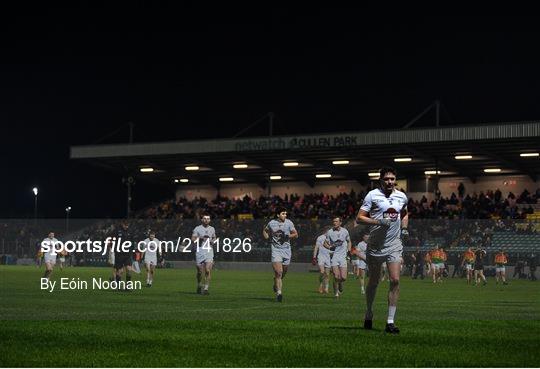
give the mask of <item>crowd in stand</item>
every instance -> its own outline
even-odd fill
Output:
[[[253,198],[246,196],[240,199],[231,199],[219,196],[212,200],[201,198],[190,200],[179,198],[175,200],[169,200],[148,208],[138,213],[137,218],[154,219],[189,219],[198,218],[203,211],[215,218],[229,218],[244,214],[251,214],[256,219],[272,217],[278,207],[288,208],[290,219],[328,219],[337,214],[345,219],[354,218],[365,196],[365,192],[357,193],[353,190],[349,193],[342,193],[336,196],[320,193],[308,194],[301,196],[294,194],[289,195]],[[450,197],[444,198],[437,193],[435,199],[429,202],[425,196],[420,200],[409,199],[408,210],[411,218],[424,219],[490,219],[494,218],[509,219],[526,219],[528,214],[535,213],[532,204],[537,204],[540,197],[540,187],[533,195],[526,190],[519,196],[515,196],[511,191],[505,199],[500,190],[483,192],[464,195],[452,193]],[[517,206],[519,204],[529,204],[529,207]]]

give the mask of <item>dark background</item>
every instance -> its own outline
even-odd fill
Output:
[[[276,114],[274,134],[286,134],[400,128],[436,99],[443,101],[442,124],[475,124],[539,119],[539,17],[432,17],[418,18],[402,15],[390,16],[361,9],[319,9],[297,12],[281,8],[221,10],[182,8],[146,8],[139,4],[118,9],[77,7],[22,10],[1,15],[0,110],[2,168],[0,217],[32,217],[33,209],[32,186],[39,186],[39,216],[63,218],[66,205],[73,206],[72,217],[122,217],[125,213],[125,188],[118,176],[69,159],[69,145],[128,142],[127,121],[135,124],[135,142],[230,137],[271,110]],[[139,183],[135,188],[134,209],[173,195],[172,188]],[[259,125],[243,136],[267,134],[267,126]],[[416,125],[433,125],[433,116],[428,116]],[[123,125],[117,134],[102,139]]]

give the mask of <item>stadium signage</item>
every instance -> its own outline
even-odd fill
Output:
[[[329,147],[352,146],[358,145],[357,140],[358,137],[353,135],[340,135],[338,136],[325,136],[303,137],[297,137],[286,139],[265,139],[245,141],[236,143],[235,147],[235,151],[255,151],[264,150],[287,149],[297,149],[313,147]]]

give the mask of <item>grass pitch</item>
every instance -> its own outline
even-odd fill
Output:
[[[224,367],[231,366],[364,367],[369,366],[536,367],[540,361],[540,284],[527,281],[511,281],[508,286],[496,285],[491,278],[485,287],[468,286],[463,279],[448,279],[436,286],[428,280],[413,280],[403,276],[396,322],[402,331],[398,337],[384,334],[387,283],[380,284],[376,302],[374,331],[360,329],[366,300],[360,293],[359,282],[350,278],[345,285],[345,292],[339,300],[316,292],[318,284],[316,273],[289,273],[284,282],[284,301],[280,304],[273,300],[271,267],[267,272],[215,271],[209,296],[196,295],[194,270],[167,269],[157,270],[153,288],[144,288],[144,275],[134,277],[143,281],[143,290],[130,292],[95,290],[72,290],[41,291],[39,281],[44,270],[34,267],[0,266],[0,326],[0,366],[123,366],[127,367],[156,366]],[[53,273],[53,279],[74,278],[90,281],[94,277],[109,278],[111,268],[69,268]]]

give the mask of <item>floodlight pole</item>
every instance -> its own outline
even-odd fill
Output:
[[[69,207],[66,207],[65,212],[66,210],[66,234],[69,233],[69,220],[71,208],[71,206],[67,206]]]
[[[132,192],[132,186],[135,182],[134,178],[130,175],[128,173],[128,177],[124,180],[127,186],[127,196],[126,207],[127,205],[126,213],[126,217],[128,220],[131,216],[131,212]],[[134,124],[133,122],[129,122],[129,144],[133,144],[133,138]]]
[[[33,197],[35,198],[34,205],[34,225],[38,224],[37,223],[38,209],[38,198],[37,194]]]
[[[269,119],[269,148],[271,148],[271,142],[273,134],[274,112],[270,112],[268,113]],[[271,195],[271,178],[270,178],[272,173],[271,170],[271,166],[269,169],[268,176],[267,195],[269,198]]]
[[[38,208],[38,196],[39,190],[36,186],[32,189],[32,193],[33,191],[35,201],[34,202],[34,226],[38,225],[37,224]]]

